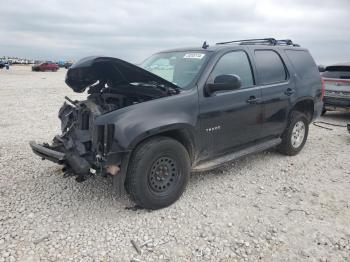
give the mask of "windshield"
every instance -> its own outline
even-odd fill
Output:
[[[207,53],[198,51],[189,51],[185,52],[169,52],[159,53],[152,56],[144,61],[140,66],[146,70],[161,77],[174,84],[182,88],[190,88],[189,84],[193,81],[198,74],[204,63],[206,59]]]

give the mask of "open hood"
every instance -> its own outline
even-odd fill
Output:
[[[82,92],[87,88],[99,81],[112,81],[116,85],[126,85],[132,83],[136,83],[140,82],[145,83],[155,82],[159,84],[178,89],[179,87],[172,83],[140,67],[117,58],[92,56],[81,59],[72,65],[67,72],[65,83],[76,92]]]

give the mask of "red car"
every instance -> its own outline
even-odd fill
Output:
[[[59,68],[59,66],[57,64],[53,63],[45,62],[47,63],[40,63],[42,64],[32,66],[32,71],[51,71],[56,72]]]

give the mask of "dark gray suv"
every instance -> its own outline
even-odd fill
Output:
[[[170,205],[180,197],[186,186],[190,172],[207,170],[250,153],[276,147],[282,154],[295,155],[303,148],[307,138],[310,122],[320,115],[323,105],[322,100],[323,92],[321,78],[316,65],[309,52],[288,40],[278,40],[267,38],[218,43],[210,47],[205,43],[200,47],[174,49],[157,53],[137,66],[116,58],[104,57],[88,57],[77,62],[67,71],[66,82],[75,92],[87,92],[87,99],[83,101],[73,101],[68,98],[61,108],[59,114],[61,121],[62,134],[55,136],[51,144],[30,143],[33,151],[41,157],[63,165],[66,173],[77,175],[78,181],[83,181],[91,173],[112,176],[116,185],[123,186],[137,204],[145,208],[156,209]]]

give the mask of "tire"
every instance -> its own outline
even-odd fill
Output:
[[[286,155],[293,156],[297,154],[301,151],[305,144],[307,139],[309,128],[309,122],[307,117],[303,113],[296,111],[292,111],[290,115],[289,121],[287,127],[282,136],[282,143],[279,145],[278,150],[281,153]]]
[[[132,154],[127,172],[126,183],[126,188],[132,199],[138,206],[148,209],[158,209],[166,207],[174,203],[183,193],[187,184],[190,172],[190,161],[188,152],[182,144],[173,139],[165,137],[157,137],[146,140],[139,145]]]

